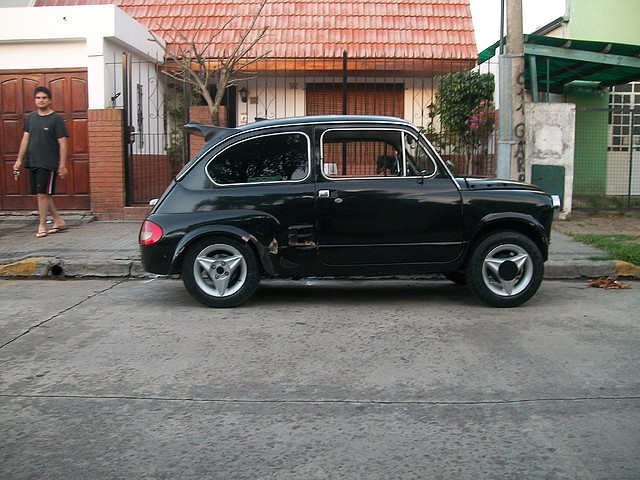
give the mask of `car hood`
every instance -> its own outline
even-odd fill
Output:
[[[538,187],[528,183],[509,180],[497,179],[491,179],[467,177],[456,177],[455,179],[462,190],[468,190],[472,191],[479,190],[518,190],[543,191]]]

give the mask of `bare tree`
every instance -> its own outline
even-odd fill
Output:
[[[268,27],[264,26],[260,29],[256,29],[256,23],[264,8],[267,0],[262,0],[248,25],[241,33],[239,37],[232,46],[229,53],[225,49],[216,48],[216,44],[220,36],[235,18],[229,20],[203,44],[196,41],[200,36],[203,29],[202,23],[196,30],[192,38],[187,38],[183,33],[176,29],[169,30],[160,28],[165,42],[156,37],[152,39],[164,49],[166,62],[164,73],[170,77],[195,87],[205,100],[209,108],[212,122],[219,123],[219,109],[226,90],[225,89],[251,77],[240,73],[251,65],[268,56],[270,51],[252,58],[248,56],[251,51],[266,35]],[[215,97],[210,96],[209,85],[215,85],[216,89]]]

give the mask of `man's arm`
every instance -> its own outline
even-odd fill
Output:
[[[29,132],[24,132],[20,145],[18,154],[17,159],[13,167],[14,170],[19,170],[22,165],[24,158],[25,154],[26,154],[29,141]]]
[[[60,160],[58,172],[59,176],[64,179],[67,174],[67,170],[66,163],[68,151],[68,137],[60,137],[58,139]]]

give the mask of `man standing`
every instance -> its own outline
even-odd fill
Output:
[[[37,195],[39,218],[39,224],[36,237],[41,238],[51,234],[58,233],[67,226],[55,206],[52,195],[54,194],[56,175],[64,179],[67,173],[66,163],[67,157],[67,139],[69,135],[62,117],[51,108],[52,99],[50,90],[45,87],[36,87],[35,92],[35,103],[37,110],[29,114],[24,125],[24,132],[17,158],[13,168],[16,175],[23,163],[23,159],[27,153],[25,166],[29,171],[31,195]],[[47,213],[51,214],[53,221],[52,228],[47,231],[46,224]]]

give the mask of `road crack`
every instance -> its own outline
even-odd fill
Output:
[[[379,406],[473,406],[509,405],[545,403],[559,403],[605,401],[640,400],[640,395],[604,396],[558,397],[523,398],[517,399],[471,400],[450,401],[442,400],[413,400],[329,399],[316,400],[308,399],[267,399],[174,397],[125,395],[88,395],[42,394],[34,395],[12,394],[0,394],[0,398],[27,399],[64,399],[97,401],[104,400],[147,401],[174,403],[207,403],[230,404],[319,405],[346,405]]]
[[[56,313],[34,325],[31,326],[23,332],[10,340],[0,345],[0,349],[1,349],[11,344],[21,338],[27,335],[33,331],[45,325],[66,313],[74,309],[97,296],[102,294],[118,286],[129,279],[125,278],[114,283],[108,287],[89,295],[85,298]]]

